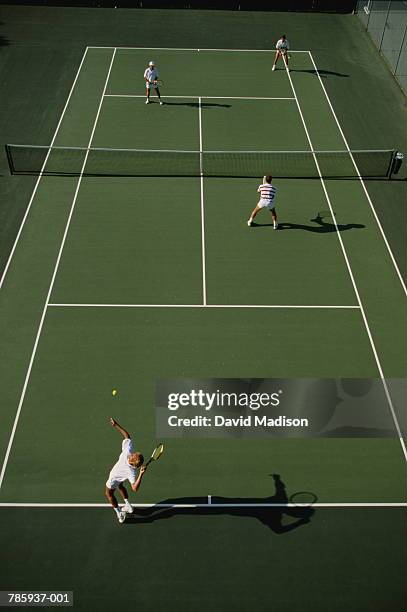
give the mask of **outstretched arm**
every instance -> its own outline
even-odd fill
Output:
[[[118,424],[118,422],[111,417],[110,418],[110,423],[112,426],[113,427],[120,432],[125,439],[129,439],[131,437],[129,433],[123,428]]]

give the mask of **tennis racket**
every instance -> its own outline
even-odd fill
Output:
[[[156,79],[155,81],[150,81],[150,84],[154,84],[159,87],[163,86],[164,85],[164,81],[160,79]]]
[[[150,458],[145,465],[147,467],[152,461],[156,461],[159,459],[162,454],[164,450],[164,446],[161,442],[154,450]]]

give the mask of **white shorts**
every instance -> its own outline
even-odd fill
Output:
[[[105,484],[108,488],[112,489],[116,489],[120,484],[124,484],[127,479],[128,478],[124,478],[119,474],[112,472],[110,472],[109,476]],[[131,486],[132,483],[129,481]]]
[[[108,487],[110,489],[115,489],[124,481],[118,480],[111,474],[110,474],[108,479],[106,482],[106,487]]]
[[[146,84],[146,88],[149,89],[156,89],[158,88],[158,84],[151,83],[147,81],[144,83]]]
[[[274,201],[267,200],[263,199],[260,199],[257,205],[259,208],[263,208],[274,209],[275,205]]]

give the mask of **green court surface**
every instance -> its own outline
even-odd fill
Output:
[[[337,611],[399,610],[405,594],[400,573],[406,558],[401,543],[407,536],[403,509],[318,509],[308,523],[286,532],[279,531],[281,517],[277,509],[267,511],[246,509],[240,513],[181,509],[169,511],[163,516],[143,510],[138,521],[130,521],[122,530],[106,517],[103,509],[25,509],[6,517],[8,528],[3,541],[7,548],[13,547],[16,557],[27,559],[25,546],[29,545],[31,553],[28,562],[30,573],[27,578],[27,562],[5,565],[1,580],[20,589],[36,589],[46,575],[49,588],[62,589],[61,585],[75,585],[74,609],[109,609],[110,605],[136,607],[145,611],[164,607],[171,610],[233,609],[244,611],[251,609],[254,601],[259,610],[275,609],[284,612],[328,608]],[[66,540],[56,556],[54,547],[61,535],[61,524]],[[383,580],[383,555],[386,559],[386,581]],[[301,520],[291,517],[292,525]],[[1,509],[1,519],[7,510]],[[15,540],[17,530],[21,539]]]
[[[2,588],[74,588],[76,609],[110,609],[113,601],[126,608],[124,594],[117,594],[118,580],[139,610],[152,610],[160,605],[173,610],[251,610],[305,610],[304,601],[313,601],[313,609],[350,610],[399,610],[404,588],[399,573],[404,557],[407,455],[398,417],[405,408],[389,396],[385,409],[395,430],[393,438],[280,439],[168,440],[162,461],[151,469],[134,501],[144,505],[121,527],[103,498],[105,480],[121,440],[106,422],[110,413],[132,432],[138,446],[147,454],[155,441],[155,383],[158,378],[316,377],[321,378],[403,378],[407,367],[406,290],[362,180],[277,179],[280,230],[273,231],[268,213],[262,211],[251,229],[245,222],[255,204],[259,179],[161,177],[157,166],[157,177],[40,177],[1,291],[1,340],[8,356],[0,365],[3,387],[1,449],[0,513],[7,527],[1,536],[2,547],[14,559],[2,576]],[[55,137],[54,145],[117,148],[217,150],[344,150],[348,146],[309,51],[292,52],[292,73],[280,68],[258,86],[250,75],[254,63],[261,73],[270,74],[270,53],[250,50],[156,49],[87,47]],[[164,105],[145,105],[139,76],[152,53],[162,72]],[[292,493],[311,490],[318,498],[314,509],[285,507]],[[275,488],[270,474],[281,474],[284,491]],[[239,507],[216,507],[216,500]]]

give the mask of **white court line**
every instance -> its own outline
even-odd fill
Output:
[[[224,304],[138,304],[90,303],[48,303],[48,307],[59,308],[227,308],[239,308],[243,309],[252,308],[256,309],[260,308],[277,309],[345,309],[360,310],[360,305],[266,305],[262,304],[258,305],[248,304],[250,305]]]
[[[207,96],[185,95],[162,95],[166,98],[179,99],[201,99],[215,99],[226,100],[230,99],[237,100],[264,100],[268,101],[273,100],[290,100],[295,101],[295,97],[269,97],[235,96]],[[139,94],[105,94],[104,98],[105,97],[120,98],[145,98],[145,95]]]
[[[405,294],[407,297],[407,288],[395,258],[380,221],[366,187],[348,143],[333,107],[314,60],[311,52],[308,53],[318,77],[328,103],[347,150],[348,150],[351,159],[371,209],[382,236],[399,279]]]
[[[359,306],[371,347],[385,392],[389,407],[405,460],[407,463],[407,449],[402,434],[385,378],[381,363],[379,358],[369,325],[359,293],[348,256],[339,230],[332,206],[319,165],[304,117],[298,99],[289,70],[284,57],[286,71],[294,95],[296,99],[297,106],[309,144],[320,179],[320,180],[331,214],[343,255]]]
[[[267,53],[275,53],[275,48],[265,49],[242,49],[220,48],[185,48],[163,47],[122,47],[100,46],[89,46],[88,49],[105,49],[128,50],[158,50],[181,51],[195,51],[199,52],[203,51],[230,52],[234,52]],[[290,53],[308,53],[308,50],[291,50],[290,48]]]
[[[12,429],[7,448],[0,475],[0,490],[2,485],[17,427],[33,365],[46,314],[49,301],[51,295],[62,254],[77,199],[77,198],[89,152],[88,150],[84,159],[74,195],[65,229],[49,287],[42,313],[25,379]],[[103,95],[102,93],[97,112],[89,140],[88,149],[91,145],[100,113],[103,101]],[[106,90],[115,55],[114,50],[111,60],[108,72],[104,83],[103,94]]]
[[[2,275],[0,281],[0,289],[2,287],[18,243],[27,218],[29,213],[45,169],[51,150],[49,149],[36,182],[31,196],[19,229]],[[66,101],[51,141],[49,146],[52,147],[55,141],[73,92],[86,56],[88,48],[86,48],[83,55],[74,80]]]
[[[212,498],[210,503],[184,504],[158,503],[132,503],[133,508],[172,508],[176,509],[189,508],[204,508],[213,510],[217,508],[286,508],[310,507],[329,508],[384,508],[407,507],[407,502],[364,502],[348,503],[334,502],[330,503],[318,502],[311,504],[295,504],[290,502],[284,503],[213,503]],[[111,509],[111,505],[106,503],[24,503],[2,502],[0,507],[11,508],[107,508]]]
[[[200,188],[201,210],[201,240],[202,262],[202,286],[203,304],[205,307],[207,303],[206,282],[206,267],[205,244],[205,223],[204,200],[204,186],[203,163],[202,157],[203,147],[202,124],[202,104],[200,96],[199,99],[199,148],[200,170]]]

